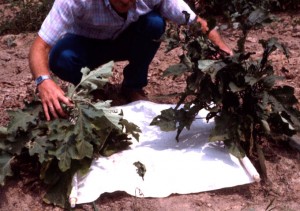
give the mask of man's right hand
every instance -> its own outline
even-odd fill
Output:
[[[51,114],[53,118],[66,117],[66,114],[63,109],[61,105],[61,103],[62,103],[68,106],[72,107],[73,105],[69,98],[65,96],[63,91],[53,80],[49,79],[50,80],[45,80],[40,84],[38,86],[39,95],[41,99],[44,111],[45,116],[47,121],[50,121],[51,118],[50,115]]]

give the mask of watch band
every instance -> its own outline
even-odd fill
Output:
[[[43,82],[44,80],[51,79],[51,76],[49,75],[43,75],[39,76],[39,77],[35,79],[36,86],[37,86]]]

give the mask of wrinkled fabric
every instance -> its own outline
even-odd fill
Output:
[[[259,175],[247,157],[245,157],[249,162],[252,168],[249,173],[237,158],[231,155],[222,143],[209,143],[208,140],[212,129],[215,125],[214,121],[206,122],[205,118],[208,112],[203,110],[199,114],[189,130],[183,130],[179,138],[179,143],[175,139],[177,131],[166,132],[162,131],[156,126],[150,126],[151,121],[163,110],[177,105],[159,104],[146,101],[138,101],[130,104],[117,107],[111,107],[117,112],[123,111],[125,119],[138,125],[142,132],[139,138],[139,142],[133,139],[133,143],[129,149],[112,155],[108,157],[101,157],[93,161],[89,172],[85,175],[77,175],[77,183],[73,185],[73,190],[77,190],[75,195],[78,204],[87,203],[94,201],[103,193],[109,193],[117,191],[124,191],[133,196],[142,197],[166,197],[172,194],[184,194],[195,193],[246,184],[254,182],[252,175]],[[146,172],[142,178],[137,172],[137,168],[133,163],[140,162],[145,166]]]
[[[115,39],[132,23],[137,21],[139,17],[148,13],[151,11],[155,10],[161,14],[161,16],[179,24],[185,24],[186,20],[185,15],[181,12],[185,11],[189,13],[190,15],[189,23],[193,22],[196,18],[195,14],[183,0],[137,0],[136,5],[129,10],[126,20],[114,11],[108,0],[76,0],[70,1],[60,0],[56,0],[51,10],[42,25],[38,33],[41,38],[47,43],[52,46],[66,33],[76,34],[90,38],[101,39]]]

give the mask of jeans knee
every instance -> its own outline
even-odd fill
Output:
[[[61,70],[67,70],[68,66],[70,66],[71,58],[71,52],[70,52],[67,50],[62,51],[54,49],[50,52],[49,59],[49,66],[52,72],[53,72],[56,74],[57,72],[61,72]]]
[[[70,50],[63,50],[55,49],[55,48],[50,52],[49,59],[49,67],[52,72],[56,75],[63,80],[76,84],[81,80],[81,75],[80,71],[81,67],[76,67],[78,66],[78,62],[76,62],[76,55]]]
[[[164,34],[166,26],[165,20],[157,13],[155,12],[151,12],[141,17],[141,24],[139,28],[139,32],[144,36],[146,36],[152,39],[158,39]]]

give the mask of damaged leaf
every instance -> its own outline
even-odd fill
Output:
[[[86,68],[82,69],[83,76],[81,82],[75,87],[71,85],[68,88],[68,95],[74,104],[74,107],[64,108],[68,116],[67,118],[55,119],[51,121],[46,121],[41,103],[37,101],[27,102],[24,109],[20,109],[13,111],[9,111],[10,121],[7,128],[0,127],[0,184],[4,184],[6,176],[11,176],[10,162],[18,155],[28,153],[30,156],[37,157],[42,166],[40,174],[43,181],[47,184],[49,188],[44,200],[47,202],[64,207],[67,205],[67,199],[71,183],[72,175],[77,171],[86,172],[91,164],[93,159],[102,155],[108,156],[112,154],[126,149],[130,144],[131,135],[138,140],[141,131],[136,125],[125,120],[122,112],[116,112],[110,107],[110,103],[101,101],[95,102],[92,95],[90,95],[91,91],[102,90],[112,73],[113,61],[92,71]]]

